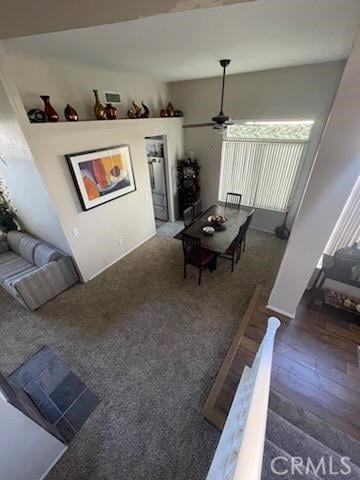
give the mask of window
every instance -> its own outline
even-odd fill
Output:
[[[324,253],[332,255],[340,248],[344,247],[351,246],[355,243],[360,243],[360,177],[359,177],[340,216],[336,225],[325,248]]]
[[[291,199],[309,138],[313,122],[309,121],[302,122],[249,122],[228,126],[225,138],[223,142],[219,191],[219,200],[225,202],[227,192],[236,192],[242,194],[242,201],[244,205],[283,212],[288,210]]]

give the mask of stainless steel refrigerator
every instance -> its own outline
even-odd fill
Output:
[[[164,157],[154,156],[148,157],[148,162],[150,178],[152,193],[154,212],[155,218],[160,219],[158,220],[168,221],[167,191],[166,187],[165,170],[165,162]]]

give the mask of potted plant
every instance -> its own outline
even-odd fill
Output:
[[[5,233],[11,230],[17,230],[18,226],[16,222],[16,210],[13,206],[11,201],[6,187],[3,181],[0,176],[0,232]]]

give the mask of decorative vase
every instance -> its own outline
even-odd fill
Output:
[[[106,114],[105,109],[101,103],[100,103],[98,95],[98,90],[95,89],[93,90],[95,98],[95,103],[94,110],[95,116],[97,120],[105,120],[106,118]]]
[[[106,116],[108,120],[115,120],[117,117],[117,112],[118,114],[117,108],[112,105],[111,103],[107,103],[105,109]]]
[[[175,110],[171,102],[169,102],[166,108],[167,116],[169,117],[173,117],[175,112]]]
[[[142,112],[140,116],[142,118],[148,118],[150,114],[150,111],[148,107],[142,102],[141,103],[144,111],[143,110],[143,114]]]
[[[39,109],[32,109],[27,112],[27,114],[29,119],[31,123],[43,123],[47,122],[47,118],[45,112]]]
[[[43,95],[39,97],[43,100],[44,104],[44,110],[48,121],[51,122],[56,122],[59,120],[59,116],[58,114],[52,106],[49,100],[50,97],[46,95]]]
[[[161,109],[160,114],[161,117],[168,117],[168,114],[166,109]]]
[[[139,118],[141,113],[141,108],[137,105],[136,105],[134,101],[132,103],[133,107],[129,109],[127,113],[129,118],[134,119]]]
[[[65,109],[64,112],[65,117],[67,121],[78,121],[79,119],[78,113],[76,111],[71,105],[67,104]]]

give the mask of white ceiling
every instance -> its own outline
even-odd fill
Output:
[[[27,0],[1,0],[0,35],[1,39],[61,31],[98,25],[111,24],[171,12],[177,12],[252,1],[258,0],[130,0],[106,0],[102,3],[97,0],[39,0],[35,1]]]
[[[232,62],[228,70],[229,74],[341,59],[348,56],[360,19],[360,0],[260,0],[256,2],[167,14],[115,24],[6,40],[0,42],[8,54],[26,55],[70,63],[89,65],[107,69],[138,73],[170,81],[218,76],[221,72],[217,62],[219,58],[231,58]]]

